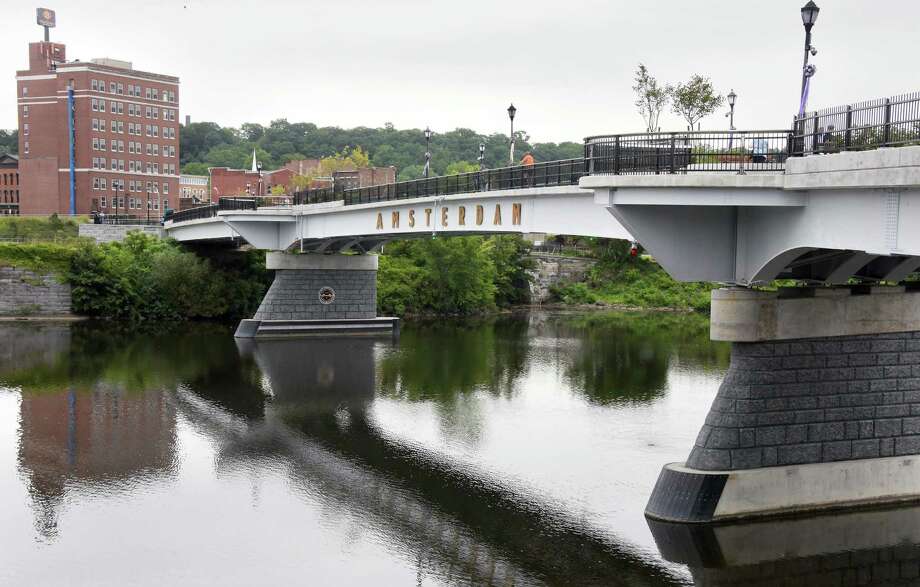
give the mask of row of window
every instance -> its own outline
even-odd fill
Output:
[[[128,160],[126,165],[124,159],[111,159],[108,163],[108,167],[113,171],[126,171],[133,173],[160,174],[160,164],[155,162],[144,162]],[[92,168],[104,170],[107,169],[107,159],[99,156],[92,159]],[[162,167],[163,174],[170,175],[175,175],[177,165],[164,163]]]
[[[2,203],[19,203],[19,190],[2,190]]]
[[[175,158],[177,152],[174,145],[163,145],[162,150],[160,145],[156,143],[149,143],[145,144],[140,142],[128,141],[128,153],[133,154],[146,154],[152,156],[159,156]],[[104,138],[92,137],[92,150],[98,151],[125,152],[125,141],[121,140],[112,139],[108,141]]]
[[[11,173],[6,173],[0,174],[0,182],[2,182],[2,185],[18,185],[19,181],[19,173],[9,172]]]
[[[166,182],[160,183],[155,181],[129,180],[126,184],[124,179],[113,179],[109,181],[104,177],[94,177],[92,183],[92,189],[97,190],[106,190],[108,185],[112,191],[123,191],[127,193],[152,193],[159,194],[162,186],[162,193],[169,195],[169,184]]]
[[[203,197],[207,194],[205,189],[193,189],[185,187],[181,188],[182,197]]]
[[[128,102],[127,109],[128,116],[143,117],[150,119],[159,119],[161,112],[160,108],[147,106],[143,107],[140,105]],[[108,102],[109,112],[113,114],[125,114],[125,103],[120,101],[111,100]],[[101,112],[106,112],[107,103],[105,99],[91,98],[91,107],[92,111]],[[162,119],[165,121],[176,121],[177,111],[173,109],[162,108]]]
[[[155,137],[159,138],[161,127],[154,125],[142,125],[139,123],[128,122],[127,126],[128,134],[132,135],[141,136]],[[109,127],[112,133],[117,133],[124,134],[125,130],[125,125],[123,121],[111,120]],[[91,121],[91,127],[93,131],[106,132],[106,120],[93,118]],[[174,139],[176,135],[174,127],[162,127],[162,138],[169,139]],[[29,127],[26,123],[25,127]]]
[[[111,204],[112,210],[124,209],[135,209],[139,210],[144,209],[144,199],[133,197],[126,198],[121,196],[117,197],[112,197],[110,202],[105,196],[100,196],[99,203],[100,208],[109,209]],[[160,210],[160,203],[159,199],[152,200],[147,198],[145,207],[149,210]],[[168,200],[163,200],[164,209],[168,209]],[[128,205],[127,208],[125,206],[126,202]]]
[[[162,95],[158,89],[148,87],[143,89],[143,95],[141,85],[129,84],[125,85],[115,82],[109,82],[108,88],[108,92],[112,94],[123,95],[123,94],[134,97],[144,97],[149,100],[161,100],[165,102],[176,103],[175,91],[162,90]],[[106,81],[93,79],[90,84],[93,91],[106,92]],[[28,93],[24,86],[24,95]]]

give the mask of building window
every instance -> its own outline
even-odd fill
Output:
[[[123,134],[124,134],[124,124],[122,121],[118,121],[118,133]]]
[[[113,133],[117,132],[117,123],[115,119],[111,120],[111,132]]]
[[[105,178],[101,178],[99,179],[100,183],[100,189],[101,189],[105,190],[107,181]]]
[[[23,125],[23,134],[25,135],[29,135],[29,124],[27,123]]]
[[[155,125],[152,128],[154,137],[158,137],[159,135],[159,127]]]
[[[30,141],[25,141],[24,144],[24,150],[25,154],[28,154],[30,149],[29,142]]]
[[[117,85],[117,94],[121,95],[122,94],[123,94],[124,89],[123,84],[119,83]]]
[[[25,106],[23,106],[23,117],[29,117],[29,106],[27,105]]]
[[[116,92],[116,86],[115,82],[110,82],[109,89],[110,93],[115,94]]]
[[[110,101],[110,108],[111,113],[116,114],[117,112],[117,106],[115,101]]]
[[[91,105],[92,111],[98,111],[98,99],[95,99],[95,98],[91,100]]]
[[[106,208],[107,207],[107,203],[106,196],[101,196],[100,199],[100,205],[102,208]]]
[[[103,98],[98,100],[99,104],[99,111],[101,112],[105,112],[106,110],[106,102]]]
[[[96,79],[92,79],[91,82],[91,87],[92,91],[97,91],[98,89],[98,83]]]
[[[28,94],[28,86],[23,86],[22,89],[22,94],[23,96],[27,96]]]

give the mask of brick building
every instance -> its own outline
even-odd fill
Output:
[[[97,211],[138,216],[165,210],[170,198],[179,198],[179,78],[135,70],[130,62],[107,59],[67,62],[65,44],[46,42],[29,44],[29,69],[17,71],[17,103],[19,126],[19,161],[21,212],[27,214],[70,213],[70,193],[73,188],[76,214],[85,214]],[[73,187],[70,172],[71,144],[68,128],[73,125]],[[72,122],[67,111],[71,93],[73,101]]]
[[[9,154],[0,154],[0,215],[15,215],[19,214],[20,197],[19,182],[18,159],[15,155]]]

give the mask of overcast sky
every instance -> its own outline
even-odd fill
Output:
[[[539,141],[581,140],[585,135],[643,130],[631,88],[637,63],[644,62],[661,81],[676,82],[698,72],[711,78],[719,92],[737,91],[736,126],[740,128],[787,128],[797,107],[804,33],[798,10],[805,0],[516,0],[423,1],[419,0],[97,0],[46,0],[58,17],[52,40],[66,43],[69,60],[104,56],[132,61],[134,68],[181,77],[181,115],[238,127],[243,122],[267,123],[276,118],[347,127],[395,124],[397,128],[431,128],[437,132],[464,126],[485,133],[508,130],[506,108],[512,100],[519,110],[515,125]],[[813,36],[819,51],[810,107],[822,107],[920,89],[918,65],[920,4],[917,0],[818,0],[821,11]],[[41,40],[42,29],[35,24],[35,5],[21,0],[0,0],[4,22],[0,43],[5,81],[0,92],[0,128],[15,128],[15,71],[27,65],[27,42]],[[722,113],[703,119],[703,129],[728,128]],[[660,122],[663,130],[685,128],[677,116],[667,113]]]

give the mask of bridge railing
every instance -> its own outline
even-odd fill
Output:
[[[579,179],[585,175],[585,160],[580,158],[535,164],[530,166],[519,165],[514,167],[498,168],[447,176],[443,176],[347,190],[343,192],[346,205],[405,199],[420,197],[441,196],[477,192],[526,188],[577,185]]]
[[[181,222],[205,218],[216,217],[219,209],[219,204],[211,204],[209,205],[201,206],[181,211],[168,211],[164,217],[164,221]]]
[[[920,145],[920,91],[897,96],[882,98],[809,112],[795,118],[793,123],[794,143],[793,151],[797,155],[807,155],[910,145]]]
[[[703,131],[660,133],[643,133],[593,136],[585,139],[585,158],[588,174],[638,175],[643,174],[682,174],[696,172],[782,172],[792,149],[792,133],[788,130],[737,131]]]

